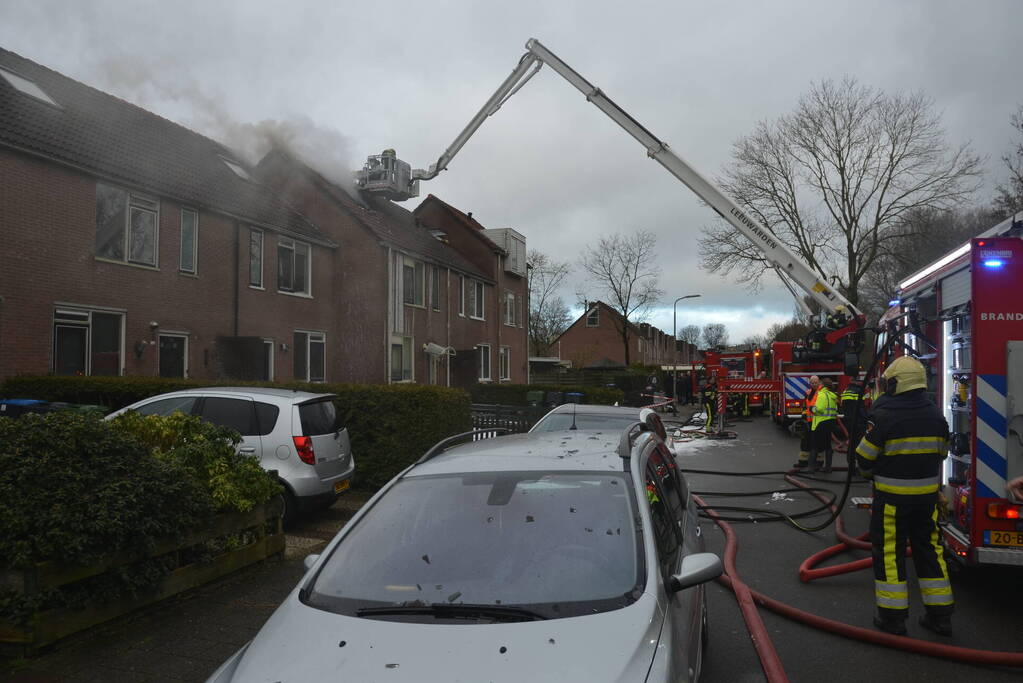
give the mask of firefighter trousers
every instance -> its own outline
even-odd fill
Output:
[[[933,496],[926,496],[927,502],[893,503],[892,498],[874,489],[870,526],[875,584],[875,600],[878,616],[882,619],[891,621],[906,620],[909,604],[905,557],[907,539],[912,549],[912,556],[923,603],[928,614],[935,616],[951,615],[954,601],[947,568],[938,539],[937,506]]]

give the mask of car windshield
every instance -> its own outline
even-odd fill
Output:
[[[624,429],[639,420],[638,416],[603,414],[585,414],[559,413],[549,414],[536,424],[531,431],[535,433],[571,430],[574,421],[576,430],[606,430],[620,433]]]
[[[387,613],[376,618],[422,621],[422,607],[470,605],[520,608],[541,618],[567,617],[617,609],[635,601],[643,589],[642,543],[628,473],[567,473],[505,472],[444,475],[407,478],[398,482],[340,542],[310,586],[303,590],[303,600],[312,606],[346,614]],[[398,606],[408,611],[374,609]]]

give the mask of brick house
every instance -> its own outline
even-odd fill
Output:
[[[338,290],[337,245],[311,222],[252,179],[251,170],[222,145],[131,104],[73,80],[8,51],[0,50],[0,226],[5,242],[0,254],[0,378],[18,373],[86,374],[329,380],[342,378],[332,353],[351,332],[334,312],[333,293]]]
[[[625,352],[621,333],[622,325],[627,323],[629,331],[629,363],[650,366],[673,365],[677,352],[680,359],[685,357],[686,342],[672,342],[672,336],[647,323],[636,324],[626,321],[622,315],[602,301],[588,303],[586,312],[575,321],[556,339],[551,348],[561,359],[570,361],[576,368],[625,366]],[[688,351],[695,354],[695,347]]]
[[[338,352],[345,376],[364,382],[413,382],[468,387],[478,381],[527,382],[525,347],[527,332],[523,312],[526,306],[525,245],[511,256],[490,237],[505,239],[507,232],[486,230],[472,219],[431,195],[413,213],[393,202],[346,189],[281,150],[274,150],[260,162],[256,175],[318,225],[330,239],[339,244],[336,302],[342,328],[352,331]],[[520,274],[505,273],[504,266],[512,256],[521,259]]]

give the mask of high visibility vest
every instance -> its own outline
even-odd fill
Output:
[[[837,416],[838,405],[836,395],[831,391],[825,387],[821,387],[816,394],[814,404],[811,410],[813,415],[811,429],[816,430],[820,424],[828,420],[834,420]]]
[[[803,412],[804,418],[808,421],[812,420],[813,409],[820,387],[816,389],[811,389],[805,400],[805,408]]]

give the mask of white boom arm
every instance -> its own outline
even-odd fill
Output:
[[[544,63],[548,65],[583,94],[591,102],[646,148],[648,156],[654,159],[707,203],[724,219],[761,249],[772,266],[809,294],[829,312],[841,312],[862,323],[863,317],[848,300],[829,285],[771,232],[751,218],[713,183],[700,174],[608,97],[535,39],[530,39],[526,44],[527,52],[510,75],[438,160],[428,171],[416,170],[412,172],[412,179],[431,179],[442,171],[483,122],[532,77]]]

